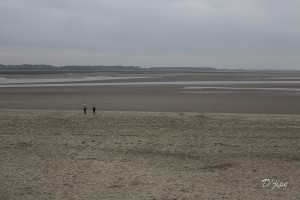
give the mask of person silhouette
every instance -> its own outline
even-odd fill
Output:
[[[92,109],[93,111],[94,116],[95,115],[96,109],[94,105]]]
[[[88,106],[86,102],[84,102],[82,106],[84,111],[84,114],[86,114],[86,111]]]

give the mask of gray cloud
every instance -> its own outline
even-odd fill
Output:
[[[282,1],[278,0],[132,0],[14,0],[12,1],[0,1],[0,63],[7,64],[30,63],[42,63],[59,65],[64,64],[127,64],[147,66],[200,66],[238,68],[279,68],[300,69],[300,29],[299,25],[300,17],[298,10],[300,4],[299,0]]]

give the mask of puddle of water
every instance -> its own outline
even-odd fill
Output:
[[[205,90],[209,89],[218,90],[257,90],[274,91],[287,91],[300,92],[300,88],[253,88],[237,87],[185,87],[182,89],[191,90]]]
[[[68,82],[86,82],[91,81],[110,80],[126,79],[141,78],[148,78],[146,77],[119,77],[101,76],[96,76],[94,77],[87,77],[69,78],[21,78],[17,79],[13,78],[12,79],[8,78],[0,77],[0,84],[20,84],[25,83],[23,84],[30,83],[49,83]]]
[[[17,82],[20,83],[25,83],[23,84],[19,84],[5,83],[0,84],[0,87],[55,87],[82,86],[143,86],[166,85],[215,85],[238,84],[300,84],[300,81],[177,81],[155,82],[129,82],[107,83],[95,83],[85,82],[83,81],[88,81],[87,80],[82,78],[76,79],[76,78],[72,79],[71,80],[82,81],[85,83],[52,83],[57,81],[56,79],[52,79],[47,82],[42,83],[28,82]],[[110,77],[113,79],[93,79],[96,80],[105,80],[120,79],[147,78],[145,77]],[[62,82],[61,79],[59,79],[59,82]],[[28,83],[33,83],[31,84],[26,84]],[[297,87],[295,89],[298,91]],[[294,90],[294,88],[290,89]],[[71,81],[66,81],[69,82]],[[246,88],[241,88],[244,89]]]

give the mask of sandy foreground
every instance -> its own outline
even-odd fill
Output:
[[[118,112],[98,112],[95,117],[90,112],[85,116],[80,109],[75,111],[18,110],[0,110],[0,200],[21,199],[155,199],[282,199],[300,199],[300,115],[294,115],[217,114],[200,113]],[[261,180],[270,179],[270,184],[264,187]],[[278,183],[277,188],[272,184]]]

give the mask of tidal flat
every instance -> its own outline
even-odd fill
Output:
[[[298,91],[300,79],[297,74],[218,73],[178,74],[109,74],[87,74],[35,75],[31,78],[26,75],[11,75],[4,77],[8,79],[19,78],[44,79],[74,77],[79,78],[92,76],[130,77],[125,79],[96,80],[91,77],[88,81],[50,82],[39,82],[44,87],[35,87],[33,82],[24,88],[24,83],[8,83],[15,87],[0,86],[0,199],[112,199],[231,199],[299,199],[300,161],[300,96]],[[88,102],[87,115],[83,114],[82,101]],[[101,85],[91,86],[78,86],[71,84],[94,83]],[[52,86],[47,84],[66,84],[71,86]],[[97,108],[94,116],[91,110],[92,105]],[[137,85],[136,82],[147,82],[147,85]],[[153,82],[164,82],[164,84],[150,84]]]

